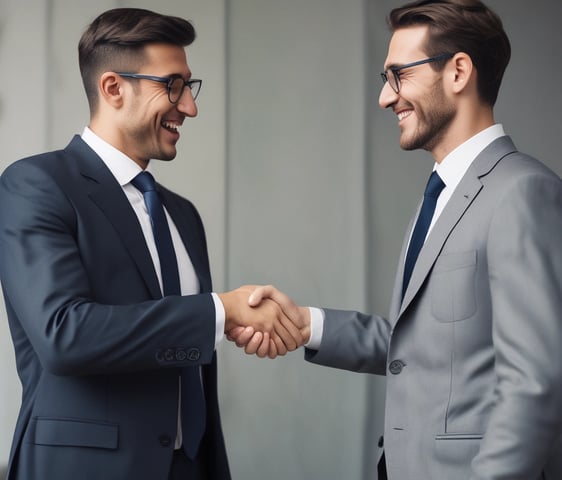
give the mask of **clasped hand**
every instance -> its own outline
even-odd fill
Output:
[[[285,355],[288,351],[292,351],[306,343],[310,335],[310,316],[308,308],[298,306],[286,295],[272,286],[256,286],[246,285],[232,291],[219,295],[224,306],[226,315],[225,330],[228,339],[236,343],[237,347],[243,347],[247,354],[255,354],[260,357],[274,358],[279,355]]]

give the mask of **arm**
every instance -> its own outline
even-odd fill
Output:
[[[491,292],[494,313],[493,322],[493,340],[496,357],[496,370],[495,404],[478,454],[473,462],[473,480],[500,478],[527,479],[539,477],[557,437],[561,436],[562,420],[559,409],[562,404],[562,325],[560,314],[562,306],[562,189],[560,180],[553,177],[531,177],[522,180],[509,188],[494,216],[489,234],[488,255]]]
[[[387,348],[390,332],[390,326],[384,317],[363,314],[356,312],[324,309],[325,317],[316,321],[321,323],[322,332],[320,345],[305,349],[305,359],[313,363],[358,372],[366,372],[385,375]],[[305,345],[310,339],[312,328],[320,326],[311,321],[311,310],[307,307],[299,307],[286,295],[270,285],[256,289],[249,299],[250,305],[257,306],[265,299],[271,299],[280,305],[285,315],[299,327],[303,340],[298,346]],[[245,348],[246,353],[251,354],[255,353],[259,356],[274,358],[276,354],[268,345],[267,340],[252,329],[238,329],[229,333],[229,339],[235,341],[238,346]]]
[[[211,362],[214,352],[215,308],[210,293],[184,297],[174,296],[150,301],[143,281],[122,244],[116,239],[105,252],[107,256],[84,259],[102,240],[90,234],[84,226],[94,218],[99,222],[99,213],[84,194],[78,198],[62,190],[51,174],[46,172],[41,163],[18,162],[4,172],[0,181],[0,273],[12,330],[17,330],[21,345],[20,352],[29,351],[29,358],[37,358],[46,370],[61,375],[77,375],[139,371],[158,368],[205,364]],[[115,273],[107,276],[92,270],[92,263],[104,262],[105,271]],[[98,235],[114,234],[110,226],[103,225]],[[198,355],[183,355],[196,350]],[[82,202],[91,210],[75,204]]]

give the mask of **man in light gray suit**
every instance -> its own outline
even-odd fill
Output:
[[[428,186],[439,186],[427,194],[407,231],[398,265],[389,318],[348,311],[322,310],[297,307],[288,297],[269,285],[255,291],[250,301],[257,306],[262,298],[273,297],[301,328],[307,341],[306,359],[316,364],[387,376],[384,453],[379,464],[379,477],[394,480],[562,480],[562,181],[538,160],[519,152],[493,116],[493,108],[510,54],[510,45],[499,18],[478,0],[415,1],[390,13],[389,24],[393,33],[384,67],[380,106],[392,110],[398,117],[401,147],[407,150],[424,149],[434,154],[435,168]],[[260,333],[237,328],[228,335],[252,354],[276,356]]]

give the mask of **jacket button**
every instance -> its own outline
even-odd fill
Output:
[[[159,440],[160,445],[164,447],[169,447],[171,444],[171,440],[170,436],[166,435],[160,435]]]
[[[390,373],[394,375],[397,375],[401,373],[403,368],[405,365],[404,361],[399,360],[395,360],[390,363],[389,368]]]
[[[189,350],[188,355],[188,359],[191,361],[195,361],[199,360],[200,357],[200,353],[199,349],[195,348],[193,348]]]
[[[383,448],[384,444],[384,437],[381,435],[378,440],[378,446],[379,448]]]

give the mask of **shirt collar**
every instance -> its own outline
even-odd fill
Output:
[[[102,160],[122,187],[131,182],[132,179],[142,171],[141,167],[129,157],[95,134],[89,127],[85,127],[81,136],[84,141]],[[151,171],[150,161],[145,171]]]
[[[440,164],[436,163],[434,167],[445,184],[447,188],[454,189],[460,182],[462,178],[472,163],[481,152],[490,144],[499,137],[505,136],[504,127],[500,124],[495,124],[478,133],[460,145],[446,156]]]

